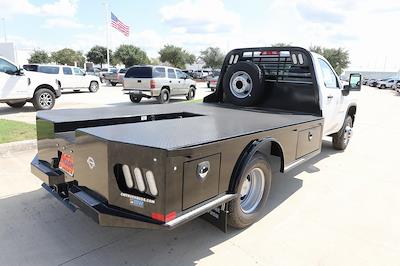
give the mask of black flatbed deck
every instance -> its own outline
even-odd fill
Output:
[[[278,112],[274,111],[244,109],[240,110],[228,105],[216,104],[193,104],[182,103],[178,104],[158,105],[143,105],[122,107],[82,109],[56,110],[41,112],[37,115],[39,119],[47,120],[56,123],[69,123],[91,121],[99,119],[116,119],[126,117],[143,117],[143,122],[90,127],[77,129],[80,131],[106,140],[168,150],[174,150],[213,142],[294,125],[318,120],[322,118],[314,115]],[[153,115],[171,114],[182,113],[184,118],[172,118],[152,121],[147,119]]]

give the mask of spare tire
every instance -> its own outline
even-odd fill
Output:
[[[233,65],[228,68],[224,76],[223,80],[223,84],[224,92],[226,96],[228,101],[236,105],[245,106],[251,106],[257,104],[263,97],[265,91],[264,84],[264,75],[262,70],[255,64],[251,62],[239,62]]]

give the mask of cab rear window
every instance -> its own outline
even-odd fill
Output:
[[[126,78],[152,78],[152,68],[150,67],[132,67],[126,72],[125,77]]]

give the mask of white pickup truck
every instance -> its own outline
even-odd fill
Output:
[[[228,225],[237,228],[244,228],[254,223],[267,213],[272,178],[282,178],[274,175],[273,168],[286,172],[320,153],[324,136],[332,136],[334,149],[345,150],[349,143],[356,115],[356,96],[361,87],[361,74],[350,74],[349,85],[343,85],[329,62],[322,56],[299,47],[256,47],[231,50],[225,58],[215,92],[209,95],[199,104],[142,105],[105,108],[61,110],[41,112],[37,115],[38,153],[32,162],[31,171],[44,182],[43,187],[72,209],[79,208],[100,225],[122,227],[172,229],[204,214],[226,231]],[[149,69],[133,69],[150,79],[160,72]],[[163,68],[160,75],[166,76]]]
[[[55,103],[55,99],[61,96],[61,91],[56,78],[40,73],[29,72],[25,73],[23,70],[18,68],[17,65],[3,57],[0,57],[0,103],[7,103],[10,107],[17,108],[22,108],[27,102],[31,102],[34,106],[36,110],[47,110],[52,109]]]
[[[100,78],[94,75],[88,75],[82,71],[79,67],[68,66],[64,65],[50,65],[32,64],[28,64],[23,66],[24,69],[30,72],[37,72],[44,73],[48,75],[51,75],[58,80],[60,87],[62,91],[69,90],[73,90],[74,92],[78,92],[82,89],[87,89],[93,93],[98,91],[100,82]]]

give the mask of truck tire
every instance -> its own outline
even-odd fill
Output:
[[[55,103],[55,94],[49,89],[45,88],[41,88],[34,93],[34,96],[32,100],[33,105],[36,110],[49,110],[53,108]]]
[[[142,98],[143,97],[133,95],[129,95],[131,102],[136,103],[140,103],[140,102]]]
[[[383,84],[382,83],[379,87],[379,89],[385,89],[387,87]]]
[[[191,100],[194,99],[195,95],[195,89],[194,87],[190,87],[190,88],[186,97],[187,100]]]
[[[256,153],[250,160],[245,167],[235,192],[239,194],[240,196],[230,202],[228,206],[229,210],[228,223],[232,227],[240,229],[248,227],[259,219],[260,219],[266,210],[267,200],[271,185],[271,168],[266,159],[262,154]]]
[[[92,81],[91,83],[90,81],[89,91],[93,93],[97,92],[99,88],[99,86],[98,82],[94,81]]]
[[[239,62],[229,67],[223,79],[224,92],[230,102],[236,105],[245,106],[252,106],[258,103],[262,98],[265,90],[264,85],[264,75],[260,68],[256,64],[249,62]]]
[[[111,82],[111,85],[114,87],[118,84],[114,82]]]
[[[161,88],[160,95],[158,97],[158,102],[162,104],[167,103],[169,102],[170,98],[170,94],[168,90],[169,89],[164,88],[162,90]]]
[[[353,122],[351,116],[346,116],[344,123],[342,127],[338,133],[333,134],[332,139],[333,147],[338,150],[345,150],[350,140],[352,134]]]
[[[13,108],[22,108],[26,103],[26,101],[22,101],[18,102],[7,102],[7,106],[8,105]]]

